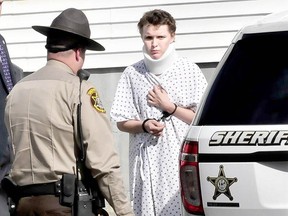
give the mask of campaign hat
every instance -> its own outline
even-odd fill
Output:
[[[47,42],[46,47],[49,51],[49,49],[55,49],[60,51],[69,49],[76,48],[72,46],[80,45],[84,46],[86,49],[91,50],[100,51],[104,51],[105,49],[101,44],[91,39],[91,33],[89,23],[87,18],[85,14],[81,10],[73,8],[68,8],[60,13],[52,22],[50,26],[40,26],[36,25],[32,27],[34,30],[46,36],[47,36]],[[60,44],[56,41],[62,41],[63,43],[63,38],[61,39],[62,36],[69,39],[66,44]]]

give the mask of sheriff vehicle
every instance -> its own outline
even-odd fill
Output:
[[[228,216],[288,216],[288,210],[288,12],[269,15],[257,23],[245,27],[238,32],[217,67],[215,73],[199,106],[196,116],[182,145],[179,161],[180,165],[180,176],[183,210],[183,215]]]

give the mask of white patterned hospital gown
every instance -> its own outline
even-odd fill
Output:
[[[181,144],[189,125],[173,116],[164,121],[165,126],[162,137],[155,137],[147,133],[130,134],[129,154],[130,182],[130,188],[134,211],[136,216],[181,216],[180,203],[178,164],[179,151]],[[184,57],[177,59],[173,66],[159,76],[157,76],[147,71],[143,59],[132,66],[127,67],[121,76],[111,110],[111,119],[118,122],[134,119],[143,121],[148,118],[152,118],[159,119],[162,115],[162,111],[147,104],[147,95],[154,85],[160,84],[168,93],[171,101],[175,103],[179,106],[193,109],[199,103],[207,84],[206,80],[198,66]]]

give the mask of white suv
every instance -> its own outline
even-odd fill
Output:
[[[284,12],[277,15],[271,15],[254,25],[244,27],[236,36],[215,71],[215,76],[210,83],[200,105],[195,118],[183,143],[180,155],[180,174],[183,209],[184,215],[227,216],[288,216],[288,210],[288,18],[288,13]]]

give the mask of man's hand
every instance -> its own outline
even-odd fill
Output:
[[[162,123],[157,121],[157,120],[154,119],[150,119],[146,121],[143,125],[143,126],[148,133],[155,136],[161,136],[164,128],[166,126]]]
[[[153,106],[158,108],[162,110],[166,110],[171,103],[168,95],[166,91],[160,86],[154,86],[153,89],[148,92],[147,98],[148,104],[153,105]]]
[[[158,108],[169,113],[174,112],[172,111],[176,108],[175,107],[174,103],[171,102],[169,96],[165,90],[160,86],[156,85],[158,86],[154,86],[153,89],[148,92],[147,99],[148,104]]]

